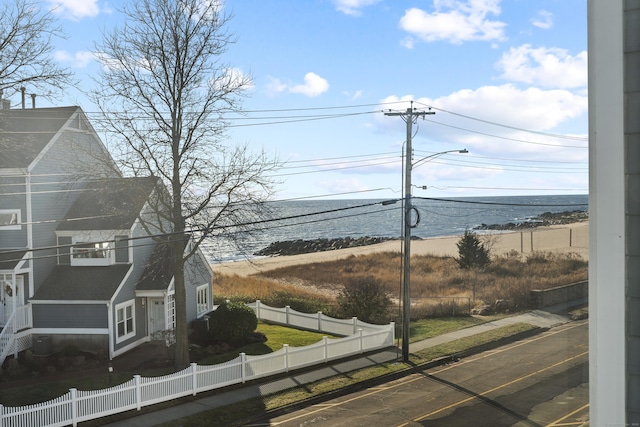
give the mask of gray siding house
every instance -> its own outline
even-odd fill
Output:
[[[151,339],[166,339],[175,324],[175,307],[170,252],[157,236],[151,236],[154,215],[151,203],[164,190],[158,178],[149,177],[123,178],[104,146],[79,107],[0,110],[0,328],[0,364],[8,354],[15,354],[37,343],[48,342],[52,351],[71,343],[92,351],[104,351],[111,359]],[[212,309],[211,269],[202,253],[198,250],[185,265],[189,320],[195,319]]]

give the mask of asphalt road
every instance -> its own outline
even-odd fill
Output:
[[[436,426],[440,427],[479,426],[495,427],[508,426],[547,426],[579,426],[588,416],[588,333],[586,320],[557,327],[540,335],[446,365],[408,375],[400,379],[287,414],[251,424],[255,426],[376,426]]]

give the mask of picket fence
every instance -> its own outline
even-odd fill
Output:
[[[394,324],[384,325],[370,325],[355,318],[348,320],[333,319],[320,313],[314,314],[301,313],[289,308],[274,308],[257,301],[249,305],[256,313],[260,320],[306,329],[346,336],[338,339],[323,338],[320,342],[304,347],[291,347],[284,345],[282,349],[268,355],[250,356],[242,353],[235,359],[216,365],[200,365],[193,363],[184,370],[168,375],[150,378],[136,375],[128,382],[102,390],[84,391],[72,388],[67,394],[46,402],[18,407],[5,407],[0,404],[0,427],[66,426],[131,410],[139,410],[143,407],[240,383],[357,354],[391,346],[394,342]]]

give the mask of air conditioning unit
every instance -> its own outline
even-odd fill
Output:
[[[36,336],[34,340],[32,348],[33,354],[35,356],[48,356],[53,353],[53,349],[51,336]]]

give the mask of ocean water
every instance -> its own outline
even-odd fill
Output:
[[[374,236],[397,238],[402,235],[402,223],[403,209],[401,200],[394,204],[385,204],[383,200],[359,200],[320,200],[275,202],[268,204],[270,221],[252,225],[249,233],[220,235],[207,241],[202,248],[209,261],[214,263],[253,258],[253,253],[267,246],[273,242],[286,240]],[[417,212],[412,215],[411,221],[418,224],[412,231],[412,236],[423,238],[457,235],[482,224],[501,224],[526,221],[546,212],[556,213],[566,211],[588,211],[588,195],[555,195],[551,196],[515,196],[460,198],[437,200],[414,198],[413,203]]]

